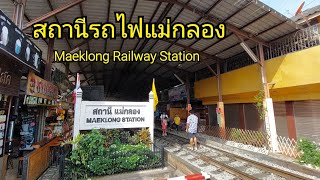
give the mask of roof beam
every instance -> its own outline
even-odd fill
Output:
[[[284,21],[283,21],[267,29],[263,30],[263,31],[258,33],[258,35],[264,34],[265,33],[271,30],[276,27],[286,23],[289,21],[286,20]]]
[[[241,29],[243,29],[251,25],[256,22],[257,22],[271,13],[271,11],[269,11],[267,12],[253,20],[240,28]],[[220,42],[221,42],[221,40],[216,42],[215,42],[202,50],[200,51],[205,51],[215,45],[219,43]],[[240,44],[238,43],[234,45],[225,49],[220,51],[213,56],[217,55],[222,52],[230,49]],[[190,47],[199,41],[200,40],[198,40],[194,41],[191,45],[188,46]],[[229,34],[229,35],[224,38],[225,39],[231,36],[232,35],[234,34],[232,33]]]
[[[110,12],[111,4],[111,0],[108,0],[108,9],[107,7],[108,11],[107,18],[106,17],[106,22],[109,22]],[[106,51],[107,45],[107,38],[105,41],[104,47],[104,51]]]
[[[205,19],[210,21],[214,24],[218,24],[220,22],[215,17],[201,10],[196,7],[189,5],[183,3],[176,0],[147,0],[150,1],[158,1],[172,3],[176,4],[189,10]],[[228,23],[226,23],[226,25],[227,29],[236,34],[244,37],[268,47],[269,47],[269,45],[268,43],[252,34],[245,31],[241,30],[235,26]]]
[[[174,4],[171,3],[167,4],[167,5],[165,9],[162,13],[160,17],[159,18],[156,23],[158,24],[159,23],[164,19],[169,12],[173,6],[173,5]],[[144,49],[145,45],[149,42],[150,39],[145,39],[145,40],[141,46],[139,47],[138,52],[140,52]]]
[[[157,20],[157,23],[160,23],[165,17],[166,16],[173,6],[173,4],[167,4],[166,8],[163,10],[160,16]],[[157,7],[153,13],[152,17],[150,19],[149,23],[151,23],[154,17],[158,11],[162,3],[160,2],[159,2]],[[148,43],[149,39],[145,39],[141,45],[140,46],[138,50],[138,52],[141,52],[144,48],[147,43]],[[133,49],[136,50],[137,48],[140,43],[141,39],[139,39],[139,41],[137,43],[135,48]],[[140,65],[140,63],[139,61],[134,67],[135,71],[137,68],[139,63]],[[133,63],[132,63],[128,65],[126,69],[127,70],[131,67]],[[158,41],[157,39],[156,42]],[[150,50],[151,52],[151,49]]]
[[[240,41],[241,42],[240,44],[245,51],[250,57],[254,62],[258,62],[261,66],[261,64],[258,57],[257,57],[251,49],[246,43],[242,37],[241,36],[237,36],[237,37]]]
[[[175,22],[176,18],[177,19],[184,9],[185,8],[181,8],[177,15],[175,17],[172,21],[173,22]],[[153,46],[150,48],[148,52],[151,52],[152,48],[156,45],[159,40],[160,39],[157,39]],[[148,65],[144,70],[144,71],[150,67],[150,65]],[[167,50],[174,44],[172,44],[165,50]],[[189,0],[185,3],[188,3],[192,0]],[[177,41],[176,39],[175,43]]]
[[[253,1],[252,1],[248,3],[239,9],[235,12],[225,19],[222,21],[225,23],[236,15],[240,12],[245,9],[252,4]]]
[[[192,48],[189,46],[184,45],[177,42],[166,39],[161,39],[161,40],[169,43],[173,43],[173,44],[183,48],[188,51],[198,53],[201,55],[199,56],[204,56],[208,58],[215,58],[215,57],[209,54],[202,51],[200,51],[196,49]]]
[[[52,11],[53,11],[53,7],[50,1],[51,0],[47,0],[47,4],[48,4],[51,10]],[[64,38],[66,41],[69,47],[69,49],[71,49],[71,45],[68,39],[69,38],[64,37]],[[56,22],[60,24],[60,23],[56,15],[54,15],[54,17],[56,21]]]
[[[81,16],[84,17],[83,8],[81,3],[79,4],[80,12]],[[90,45],[88,40],[86,44],[87,44],[87,47],[90,53]],[[93,74],[94,76],[94,80],[97,85],[97,82],[95,74]],[[91,64],[91,71],[93,68],[93,63],[89,63]],[[78,64],[81,70],[81,68],[80,63],[78,61]],[[87,78],[86,74],[83,75]]]
[[[23,30],[25,30],[29,28],[34,24],[45,20],[62,12],[73,7],[73,6],[77,5],[82,2],[86,0],[73,0],[73,1],[67,4],[61,6],[54,10],[39,17],[27,23],[23,28]]]
[[[137,8],[138,0],[135,0],[134,6],[133,7],[131,11],[131,15],[130,16],[129,21],[130,23],[132,19],[135,12],[136,6]],[[117,90],[119,85],[121,82],[123,78],[123,76],[120,76],[120,77],[117,83],[114,87],[112,91]],[[120,52],[122,52],[123,44],[124,46],[125,39],[122,39],[121,45],[120,48]],[[123,75],[126,70],[126,68],[122,68],[124,69],[121,71],[121,75],[122,73]],[[117,63],[116,61],[115,63]]]

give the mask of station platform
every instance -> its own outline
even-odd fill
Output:
[[[242,149],[228,145],[222,140],[202,134],[198,134],[198,141],[200,145],[199,149],[197,151],[193,151],[189,146],[186,133],[182,131],[170,130],[168,132],[168,136],[161,137],[161,127],[155,127],[155,143],[164,146],[166,151],[171,157],[176,158],[176,161],[180,161],[188,166],[189,168],[195,170],[191,173],[201,172],[202,171],[209,173],[213,179],[320,179],[320,171],[300,165],[291,158],[287,158],[281,155],[268,153],[270,154],[259,153]]]

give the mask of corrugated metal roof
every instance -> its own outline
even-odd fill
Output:
[[[186,5],[204,12],[208,11],[208,14],[221,22],[224,22],[234,26],[263,40],[269,42],[292,32],[296,30],[297,26],[293,21],[287,18],[261,2],[256,0],[240,0],[242,1],[226,0],[221,1],[215,0],[178,0]],[[115,22],[114,12],[126,12],[128,22],[131,14],[133,13],[132,22],[137,22],[138,16],[144,16],[145,22],[150,22],[153,15],[152,22],[163,21],[166,19],[159,19],[166,11],[167,13],[164,17],[169,17],[176,22],[187,23],[199,21],[200,24],[208,21],[200,16],[193,10],[184,9],[180,5],[176,4],[171,6],[165,2],[159,2],[139,0],[134,12],[132,11],[136,0],[125,0],[121,1],[111,0],[110,9],[108,13],[109,0],[87,0],[82,3],[83,14],[87,17],[89,23],[96,22],[106,22],[109,14],[109,21],[115,24],[118,31],[120,31],[119,24]],[[108,39],[90,40],[89,44],[91,52],[104,52],[105,44],[107,45],[106,50],[108,52],[119,50],[122,43],[122,51],[135,50],[142,49],[142,52],[157,52],[168,49],[174,52],[180,51],[185,48],[175,45],[170,46],[171,43],[160,40],[129,39],[123,40],[118,37],[117,39]],[[243,52],[238,40],[239,39],[228,30],[226,39],[220,40],[216,38],[208,40],[202,39],[198,40],[194,39],[182,39],[176,42],[197,51],[203,51],[208,54],[224,59]],[[159,75],[168,74],[168,68],[163,65],[160,69],[158,64],[149,67],[148,63],[140,63],[137,65],[125,65],[125,63],[117,63],[111,62],[107,65],[99,64],[92,65],[96,69],[90,70],[91,65],[85,69],[91,71],[116,68],[124,68],[129,67],[133,70],[141,71],[145,70],[150,73],[156,70],[155,74]],[[25,14],[32,20],[51,11],[50,7],[46,0],[28,0],[27,3]],[[73,22],[75,18],[81,16],[80,4],[75,6],[57,15],[56,16],[60,23],[67,22]],[[170,63],[169,66],[177,69],[181,68],[191,72],[206,68],[206,64],[192,63],[182,63],[178,68],[178,63]],[[3,11],[11,15],[13,11],[13,2],[9,1],[0,1],[0,6]],[[56,41],[54,48],[60,51],[69,49],[66,40],[62,39]],[[44,58],[46,58],[47,52],[47,46],[44,40],[38,40],[34,42],[42,49]],[[71,0],[66,1],[50,1],[54,9],[60,7],[65,4],[71,2]],[[71,63],[70,69],[74,72],[81,70],[78,63]],[[72,49],[84,40],[69,40]],[[255,47],[255,42],[246,40],[250,47]],[[56,18],[52,17],[47,20],[54,23]],[[80,49],[87,49],[87,44],[83,44]],[[31,32],[31,27],[24,32]],[[110,73],[118,75],[122,73]],[[168,12],[165,9],[170,8]],[[213,59],[210,63],[214,63]],[[159,61],[160,64],[165,64]],[[98,78],[101,78],[101,73]]]

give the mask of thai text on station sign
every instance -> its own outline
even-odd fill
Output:
[[[137,122],[140,123],[144,123],[146,120],[145,113],[145,107],[141,107],[121,106],[110,106],[96,107],[89,106],[86,110],[86,123],[89,124],[96,124],[117,123],[133,123]]]

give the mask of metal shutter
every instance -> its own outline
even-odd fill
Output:
[[[277,134],[280,136],[288,137],[288,129],[286,115],[286,109],[285,102],[275,102],[273,103],[274,109],[275,120],[276,124]]]
[[[263,121],[259,119],[259,115],[257,110],[255,106],[255,104],[251,104],[245,104],[244,107],[245,121],[245,125],[246,129],[250,130],[254,130],[259,131],[257,130],[263,131],[264,129],[264,123]]]
[[[313,141],[317,141],[315,142],[320,143],[320,101],[298,101],[294,102],[294,111],[296,126],[297,133],[297,137],[299,138],[303,137],[311,139]]]
[[[225,119],[226,127],[235,128],[240,128],[239,123],[240,119],[239,114],[239,105],[237,104],[225,104],[224,107]]]

